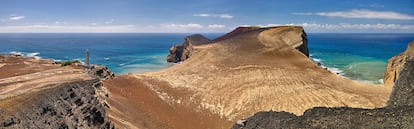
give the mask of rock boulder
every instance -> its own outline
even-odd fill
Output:
[[[171,62],[175,63],[186,60],[187,59],[190,57],[193,51],[193,45],[200,45],[212,42],[207,38],[199,34],[194,34],[196,35],[193,35],[185,37],[184,42],[181,44],[176,44],[172,46],[169,50],[169,53],[167,57],[167,62]]]

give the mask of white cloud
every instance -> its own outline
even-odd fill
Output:
[[[208,29],[202,25],[193,23],[187,24],[172,24],[150,25],[143,26],[133,25],[107,25],[103,24],[91,25],[92,24],[76,25],[66,24],[66,22],[59,22],[59,24],[52,23],[50,24],[44,24],[24,25],[20,25],[0,26],[0,33],[134,33],[138,32],[147,33],[193,33],[209,32],[216,31],[211,29]]]
[[[216,17],[224,19],[231,19],[235,17],[229,14],[208,14],[204,13],[202,14],[195,14],[192,16],[203,17]]]
[[[228,14],[220,14],[219,17],[225,19],[231,19],[235,16],[232,16]]]
[[[375,11],[363,9],[359,10],[355,9],[353,10],[347,11],[327,12],[323,12],[311,13],[307,12],[303,13],[291,13],[294,15],[316,15],[330,17],[353,18],[368,19],[378,19],[397,20],[414,20],[414,16],[412,15],[404,14],[396,12],[388,11]]]
[[[280,26],[293,25],[291,24],[270,24],[264,25],[260,24],[254,25],[244,24],[242,25],[234,26],[233,29],[237,28],[238,27],[271,27]]]
[[[48,33],[79,33],[77,32],[84,33],[86,32],[91,33],[108,33],[129,32],[135,32],[139,31],[137,26],[133,25],[122,25],[102,26],[95,26],[75,25],[58,25],[54,24],[52,25],[31,25],[11,26],[0,26],[0,32],[3,33],[22,33],[27,32]]]
[[[206,17],[212,16],[209,14],[194,14],[193,16]]]
[[[283,25],[281,24],[270,24],[266,25],[266,27],[281,26]]]
[[[211,29],[219,29],[226,28],[226,26],[225,25],[215,24],[211,24],[213,25],[208,25],[208,28]]]
[[[243,24],[243,25],[239,25],[234,27],[234,28],[241,27],[250,27],[255,25]]]
[[[98,24],[96,23],[90,23],[90,25],[96,26]]]
[[[25,16],[13,16],[9,17],[9,20],[21,20],[25,18]]]
[[[117,33],[140,32],[150,32],[161,33],[165,32],[172,33],[180,32],[189,33],[216,32],[231,31],[228,29],[233,29],[236,27],[228,27],[224,25],[216,24],[212,24],[204,26],[199,24],[189,23],[191,24],[167,24],[143,26],[131,25],[106,25],[100,24],[93,26],[88,24],[84,25],[75,25],[65,24],[65,22],[60,22],[60,24],[56,24],[52,23],[49,25],[42,24],[32,25],[24,25],[4,26],[0,26],[0,33],[22,33],[26,32],[41,33],[85,33]],[[276,24],[254,25],[253,26],[257,26],[266,27],[288,25],[299,26],[303,26],[306,32],[315,33],[315,32],[326,33],[339,33],[366,32],[371,33],[375,32],[388,33],[414,33],[414,24],[385,24],[381,23],[375,24],[361,24],[341,23],[331,24],[309,23],[289,23],[287,24]],[[244,26],[250,26],[252,25],[241,25]]]
[[[203,26],[199,24],[190,23],[188,24],[161,24],[162,29],[163,28],[170,29],[199,29],[203,28]]]
[[[291,23],[287,24],[276,24],[260,25],[258,26],[264,27],[275,26],[273,25],[281,26],[279,25],[302,26],[305,30],[307,32],[335,32],[333,33],[342,32],[385,32],[406,33],[413,33],[414,31],[414,25],[396,24],[380,24],[382,23],[374,24],[352,24],[348,23],[328,24],[308,23]]]

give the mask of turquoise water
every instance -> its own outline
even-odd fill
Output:
[[[152,71],[164,68],[172,65],[172,64],[165,62],[170,45],[183,42],[184,37],[190,35],[182,33],[177,34],[147,33],[129,33],[121,34],[117,33],[111,34],[79,34],[75,33],[69,34],[38,34],[34,33],[30,34],[14,34],[0,34],[0,53],[6,54],[13,53],[21,53],[27,56],[33,56],[45,59],[66,60],[79,60],[84,62],[85,54],[85,50],[89,48],[90,56],[90,62],[94,64],[104,65],[108,67],[117,74],[136,73],[142,73],[148,71]],[[222,34],[206,34],[207,37],[214,38]]]
[[[382,83],[385,69],[389,58],[405,50],[408,43],[414,39],[414,34],[308,34],[309,44],[309,48],[312,58],[321,62],[323,66],[328,67],[329,70],[351,79],[369,83]]]
[[[84,61],[85,50],[88,48],[91,56],[90,62],[94,64],[98,64],[107,66],[117,74],[136,73],[140,73],[162,69],[174,65],[165,61],[170,46],[174,44],[183,42],[183,38],[192,34],[178,33],[180,34],[162,33],[150,33],[100,34],[95,34],[0,34],[0,53],[6,54],[13,53],[21,53],[27,56],[31,56],[44,59],[67,60],[77,60]],[[414,40],[414,34],[311,34],[308,35],[310,53],[312,59],[320,61],[321,64],[328,69],[351,79],[363,81],[370,83],[380,83],[383,75],[388,58],[389,58],[403,51],[410,40]],[[223,34],[202,34],[212,39]]]

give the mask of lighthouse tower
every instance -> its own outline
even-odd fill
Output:
[[[86,54],[85,65],[89,67],[89,52],[87,48],[86,50]]]

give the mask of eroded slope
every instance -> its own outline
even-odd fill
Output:
[[[63,67],[50,61],[19,57],[2,56],[0,63],[4,64],[0,69],[1,76],[0,83],[0,128],[72,128],[114,128],[106,114],[105,103],[105,90],[100,81],[99,76],[110,72],[106,71],[100,67],[95,67],[87,71],[84,66],[79,66],[75,65]]]

